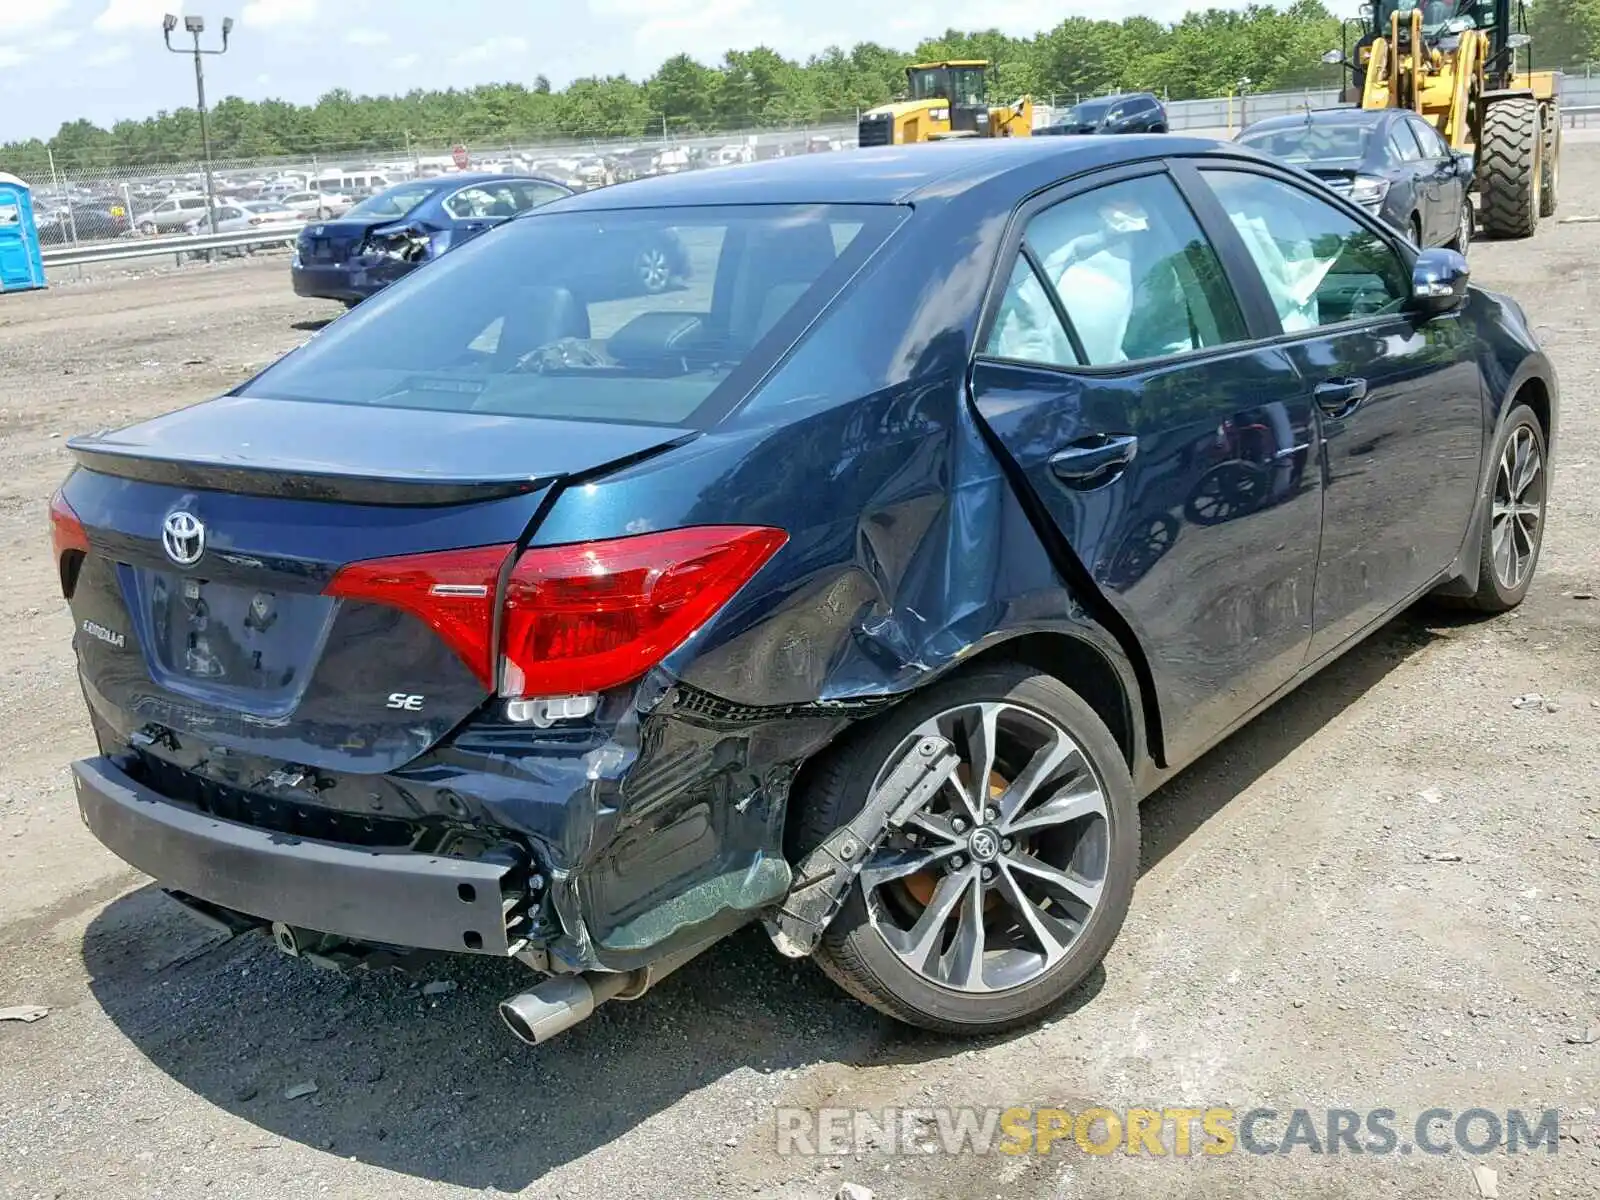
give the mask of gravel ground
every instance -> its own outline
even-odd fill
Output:
[[[911,1155],[870,1148],[840,1157],[779,1155],[774,1110],[952,1105],[1393,1108],[1405,1124],[1425,1107],[1563,1110],[1557,1154],[1487,1155],[1502,1198],[1600,1195],[1600,1041],[1600,916],[1600,569],[1599,523],[1600,224],[1546,222],[1531,242],[1475,246],[1477,278],[1523,299],[1560,371],[1565,393],[1558,476],[1539,579],[1519,612],[1484,624],[1405,616],[1164,788],[1145,807],[1144,871],[1123,937],[1069,1011],[1032,1033],[974,1046],[904,1032],[839,995],[808,965],[782,961],[755,930],[729,940],[638,1003],[614,1005],[544,1049],[523,1048],[499,1028],[492,1005],[526,976],[510,964],[450,962],[437,969],[447,991],[392,976],[336,977],[284,958],[255,937],[219,943],[96,844],[77,820],[64,764],[92,748],[70,664],[70,621],[50,576],[46,497],[68,467],[61,438],[214,395],[302,339],[337,310],[293,298],[282,259],[86,281],[0,301],[0,628],[0,707],[8,721],[0,800],[0,1004],[48,1005],[43,1021],[0,1024],[0,1195],[55,1198],[464,1195],[829,1197],[850,1181],[885,1197],[1088,1196],[1459,1197],[1481,1194],[1464,1154],[1174,1157]],[[1600,211],[1600,145],[1568,146],[1564,216]]]

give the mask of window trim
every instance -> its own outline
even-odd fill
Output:
[[[1200,361],[1210,357],[1229,355],[1260,340],[1247,303],[1233,280],[1233,269],[1172,167],[1183,160],[1155,159],[1122,164],[1080,175],[1028,195],[1013,211],[982,302],[969,367],[981,362],[1088,377],[1113,377],[1141,373],[1177,362]],[[1246,338],[1164,355],[1110,364],[1052,364],[985,353],[1016,262],[1028,250],[1029,265],[1045,292],[1077,355],[1086,358],[1080,339],[1055,290],[1044,276],[1024,239],[1028,225],[1040,212],[1106,186],[1159,174],[1172,181],[1179,196],[1216,254],[1245,326]]]
[[[1205,170],[1223,170],[1266,177],[1337,210],[1379,237],[1401,263],[1407,279],[1413,271],[1418,250],[1402,240],[1396,231],[1336,193],[1310,189],[1292,173],[1269,164],[1217,156],[1176,160],[1173,174],[1181,189],[1197,193],[1188,199],[1223,261],[1223,266],[1243,304],[1243,292],[1250,295],[1263,331],[1250,345],[1270,346],[1333,333],[1352,331],[1413,316],[1406,308],[1394,313],[1368,315],[1302,330],[1285,331],[1261,274],[1215,193],[1201,176]],[[1247,323],[1255,325],[1247,311]]]

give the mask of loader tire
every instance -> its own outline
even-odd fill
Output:
[[[1553,104],[1546,107],[1546,124],[1542,135],[1541,184],[1539,212],[1540,217],[1550,217],[1555,215],[1557,209],[1561,144],[1560,112],[1557,106]]]
[[[1514,238],[1531,236],[1535,231],[1541,209],[1541,133],[1535,99],[1515,98],[1493,102],[1485,113],[1479,151],[1479,178],[1482,196],[1481,226],[1490,237]]]

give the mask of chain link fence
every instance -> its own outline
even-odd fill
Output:
[[[470,144],[470,169],[540,173],[584,189],[655,173],[722,166],[789,155],[850,149],[856,146],[858,113],[813,124],[683,136],[664,130],[654,137],[479,141]],[[126,237],[173,235],[192,223],[205,227],[207,182],[204,163],[189,161],[150,166],[58,167],[53,161],[47,174],[33,173],[30,179],[42,241],[48,246],[79,245]],[[210,172],[219,202],[281,196],[288,190],[326,195],[342,203],[405,180],[442,175],[457,169],[452,145],[406,141],[388,150],[213,161]],[[1228,136],[1249,123],[1270,117],[1336,106],[1342,101],[1337,87],[1166,102],[1170,130]],[[1562,103],[1571,109],[1600,104],[1600,65],[1563,76]],[[1035,105],[1035,128],[1054,123],[1078,98],[1056,94]],[[312,205],[308,217],[331,215]]]

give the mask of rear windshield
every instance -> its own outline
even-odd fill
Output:
[[[1374,128],[1370,125],[1350,123],[1328,124],[1316,123],[1285,128],[1241,133],[1237,141],[1287,162],[1298,164],[1328,164],[1334,162],[1358,162],[1364,158]]]
[[[414,184],[397,186],[360,202],[349,211],[348,215],[354,217],[403,218],[437,190],[433,184]]]
[[[755,380],[815,312],[885,238],[908,209],[865,205],[752,205],[532,214],[514,220],[444,255],[351,313],[253,381],[244,394],[339,403],[684,426],[707,424]]]

